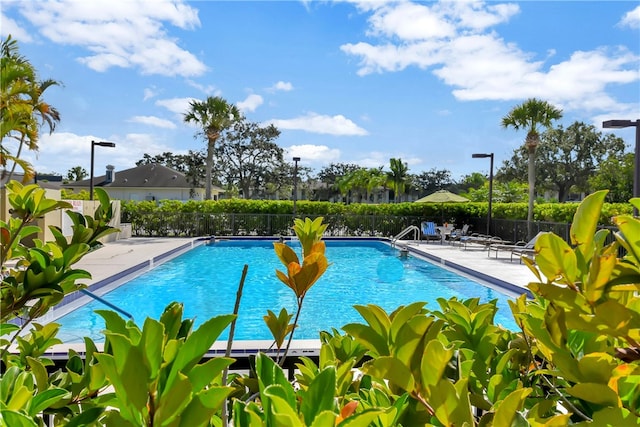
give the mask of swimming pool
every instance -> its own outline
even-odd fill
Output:
[[[214,316],[233,312],[237,289],[244,264],[249,264],[235,334],[235,340],[267,340],[271,338],[263,319],[268,309],[278,313],[283,306],[292,314],[297,309],[293,292],[276,278],[275,269],[283,269],[273,249],[273,241],[257,240],[222,240],[210,246],[199,246],[122,285],[102,297],[133,315],[136,322],[141,325],[146,317],[158,318],[167,304],[173,301],[184,302],[184,317],[195,318],[197,325]],[[497,299],[499,308],[495,322],[511,329],[516,328],[507,302],[511,297],[453,272],[414,256],[399,258],[397,250],[380,241],[341,241],[327,240],[327,258],[331,263],[325,275],[308,291],[294,339],[317,339],[321,330],[338,329],[349,322],[363,322],[353,305],[377,304],[389,312],[402,305],[417,301],[427,301],[427,308],[438,309],[437,297],[463,299],[477,296],[483,301]],[[101,342],[104,320],[93,312],[97,309],[108,309],[103,304],[93,301],[54,321],[61,324],[59,338],[66,342],[79,342],[84,335]],[[226,339],[226,330],[219,339]]]

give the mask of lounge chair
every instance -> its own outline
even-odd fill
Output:
[[[454,229],[451,233],[449,237],[450,244],[454,244],[455,242],[459,242],[461,238],[466,236],[469,235],[470,224],[464,224],[462,228],[463,229]]]
[[[425,221],[421,223],[421,227],[422,235],[421,239],[430,240],[440,240],[442,243],[442,238],[440,234],[436,228],[435,222],[429,222]]]
[[[528,242],[520,241],[513,244],[493,244],[489,246],[488,256],[490,256],[491,251],[495,251],[496,255],[496,259],[498,256],[498,251],[511,251],[511,260],[513,260],[514,251],[524,254],[525,253],[533,253],[535,243],[537,239],[543,232],[540,232],[535,236]]]
[[[467,244],[471,243],[476,244],[482,246],[483,250],[487,249],[490,245],[495,244],[509,244],[512,242],[505,241],[501,238],[497,236],[492,236],[481,234],[474,233],[474,234],[465,237],[461,237],[460,242],[464,245],[464,249],[467,249]]]

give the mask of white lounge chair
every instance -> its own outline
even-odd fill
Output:
[[[525,253],[533,253],[535,243],[537,239],[543,232],[540,232],[532,238],[529,242],[520,241],[514,244],[493,244],[489,246],[488,255],[489,257],[493,250],[496,254],[496,259],[498,256],[498,251],[511,251],[511,260],[513,260],[514,253],[524,254]]]

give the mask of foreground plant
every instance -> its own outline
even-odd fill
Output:
[[[113,215],[113,210],[108,196],[102,188],[96,190],[100,204],[92,217],[67,210],[73,222],[73,234],[69,240],[62,235],[62,231],[57,227],[49,226],[55,241],[45,243],[35,237],[42,230],[34,224],[36,219],[56,210],[67,209],[71,207],[67,202],[50,199],[45,196],[45,190],[34,184],[24,186],[16,181],[11,181],[6,185],[12,216],[8,222],[0,221],[0,254],[2,281],[0,285],[0,320],[3,330],[3,336],[13,331],[13,337],[10,342],[34,319],[42,316],[63,299],[65,295],[84,287],[78,280],[90,278],[89,272],[72,267],[90,250],[100,245],[99,239],[118,230],[108,225]],[[0,344],[3,348],[2,355],[6,352],[8,342],[2,338]],[[17,318],[21,321],[10,324],[6,323]]]
[[[540,236],[535,245],[536,261],[524,260],[539,280],[528,287],[537,298],[531,303],[523,297],[510,304],[515,318],[523,331],[525,340],[534,361],[529,372],[541,380],[540,386],[547,390],[545,399],[569,413],[572,421],[592,422],[596,425],[640,425],[640,239],[640,220],[629,215],[620,215],[613,219],[619,230],[614,233],[615,241],[605,244],[609,230],[596,230],[598,217],[607,191],[601,191],[588,196],[581,204],[572,223],[570,244],[550,232]],[[640,208],[640,199],[632,199],[630,203]],[[624,250],[624,257],[617,257],[621,246]]]
[[[285,336],[290,336],[280,362],[282,364],[290,347],[294,332],[299,319],[305,297],[309,290],[325,272],[329,265],[325,254],[326,244],[321,240],[327,225],[322,223],[323,218],[319,217],[312,221],[308,218],[303,219],[295,219],[293,229],[300,242],[302,249],[302,263],[294,250],[285,243],[274,243],[275,252],[282,263],[286,268],[286,273],[276,269],[277,278],[294,292],[296,297],[297,309],[293,324],[287,324],[291,317],[284,308],[277,317],[272,311],[265,317],[265,321],[274,336],[278,350],[280,350]]]

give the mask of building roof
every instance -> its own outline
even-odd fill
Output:
[[[61,188],[63,177],[59,175],[47,174],[41,174],[37,173],[34,177],[28,180],[24,185],[36,183],[42,188],[47,189],[51,189],[58,190]],[[5,186],[8,181],[8,172],[4,171],[0,171],[0,188]],[[14,172],[11,179],[20,182],[22,182],[24,178],[24,173]]]
[[[113,170],[113,180],[108,182],[106,174],[94,177],[93,182],[94,187],[133,188],[173,188],[190,189],[191,185],[184,174],[173,169],[159,164],[147,164],[120,171]],[[85,179],[80,181],[70,182],[62,186],[64,187],[76,188],[90,186],[90,179]],[[223,192],[221,188],[213,186],[216,191]]]

